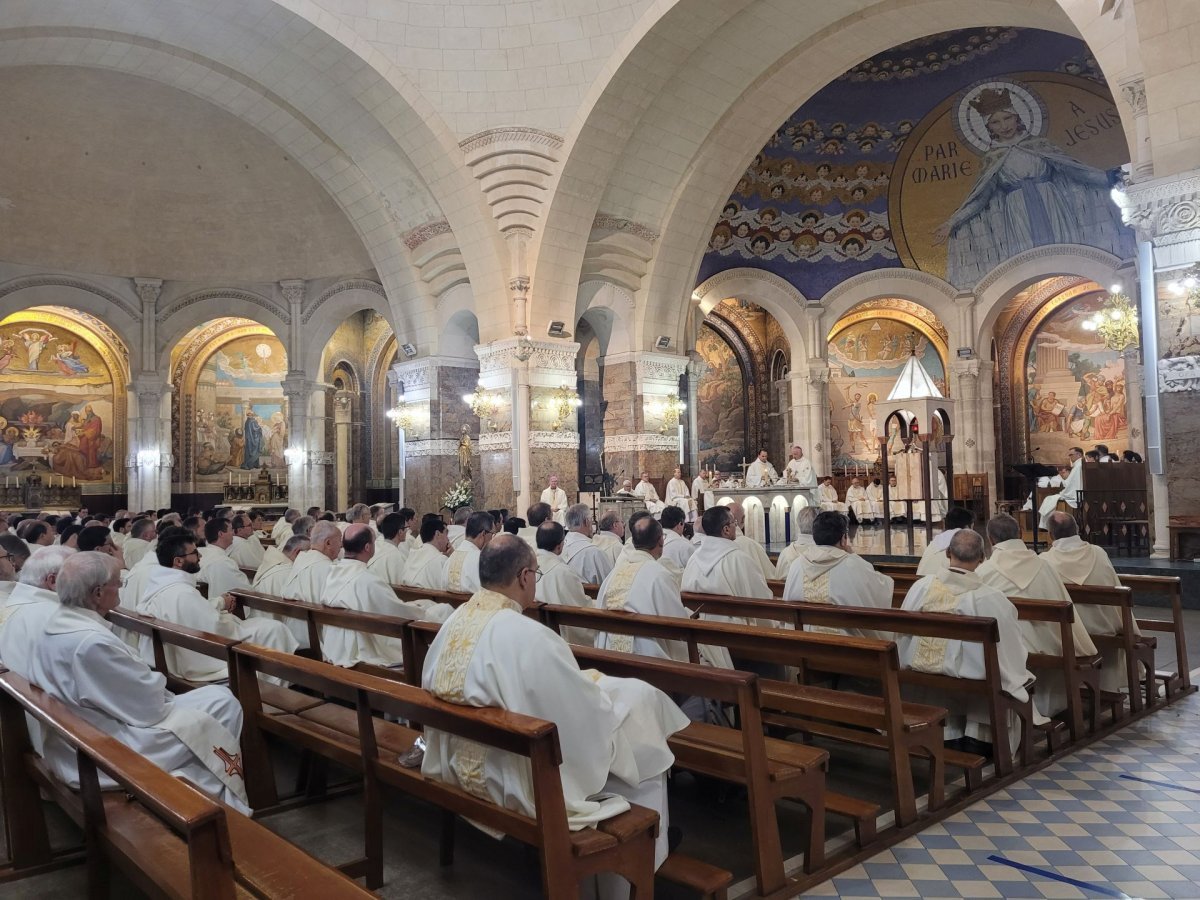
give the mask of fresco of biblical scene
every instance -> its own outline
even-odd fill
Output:
[[[114,448],[111,436],[114,418],[114,381],[105,360],[86,338],[58,324],[12,319],[0,326],[0,475],[20,475],[35,472],[92,482],[112,480]]]
[[[916,355],[942,393],[946,394],[945,366],[941,357],[926,335],[906,322],[877,316],[847,325],[835,333],[827,346],[831,372],[829,386],[831,457],[834,468],[874,463],[879,456],[878,404],[888,396],[911,355]]]
[[[705,325],[700,330],[697,351],[708,367],[697,385],[697,408],[700,467],[737,476],[742,472],[740,465],[747,452],[746,445],[745,380],[733,350],[715,330]]]
[[[1028,446],[1038,448],[1037,458],[1045,460],[1066,459],[1069,448],[1078,445],[1089,451],[1098,443],[1106,444],[1115,454],[1130,448],[1125,362],[1120,354],[1106,348],[1096,334],[1083,329],[1083,322],[1099,309],[1104,298],[1097,294],[1076,299],[1057,308],[1038,327],[1029,345],[1026,364],[1026,418],[1024,423],[1029,435]]]
[[[217,346],[201,366],[196,386],[195,440],[194,456],[196,480],[212,483],[228,481],[232,472],[234,480],[250,478],[264,465],[273,470],[286,467],[284,452],[287,446],[286,412],[281,385],[287,370],[285,350],[274,336],[250,335]]]

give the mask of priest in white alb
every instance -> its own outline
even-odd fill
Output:
[[[871,506],[864,486],[859,478],[853,477],[846,493],[845,501],[850,513],[858,523],[868,523],[873,521]]]
[[[159,564],[147,579],[137,610],[142,614],[201,631],[205,631],[290,654],[298,648],[298,642],[288,628],[279,622],[264,617],[240,619],[232,614],[232,597],[222,594],[213,594],[206,598],[196,589],[195,575],[200,571],[194,540],[179,532],[160,538],[156,553]],[[208,682],[225,680],[230,676],[226,662],[189,650],[167,645],[164,651],[172,674],[183,679]],[[154,647],[150,637],[142,635],[139,642],[142,658],[150,665],[154,660]]]
[[[762,449],[755,460],[747,467],[745,482],[747,487],[758,487],[774,485],[779,480],[779,476],[772,463],[769,462],[767,449]]]
[[[292,565],[291,574],[282,593],[283,598],[317,604],[323,603],[325,586],[333,563],[339,558],[342,548],[342,533],[333,522],[321,521],[314,525],[309,535],[310,549],[298,553]],[[301,647],[307,649],[309,644],[306,620],[288,617],[284,620]]]
[[[690,557],[683,573],[682,591],[709,593],[727,597],[745,597],[755,599],[772,599],[772,593],[762,570],[756,560],[738,546],[736,539],[738,533],[729,507],[718,505],[704,512],[702,519],[703,535],[694,554]]]
[[[471,507],[464,507],[456,510],[453,515],[451,524],[447,526],[447,535],[452,552],[457,549],[465,537],[467,520],[474,511]]]
[[[285,512],[283,516],[276,520],[273,524],[270,536],[277,546],[281,546],[291,534],[292,530],[292,525],[296,519],[300,517],[300,511],[296,509],[288,508]]]
[[[230,591],[249,588],[251,582],[230,556],[228,551],[232,546],[234,534],[230,521],[217,516],[205,524],[205,535],[208,551],[202,556],[196,582],[208,584],[209,597],[217,597]]]
[[[942,552],[947,559],[947,565],[920,579],[909,588],[902,609],[912,612],[950,613],[995,619],[999,632],[998,657],[1002,690],[1023,704],[1029,697],[1028,687],[1034,680],[1026,667],[1027,652],[1013,605],[1002,592],[982,582],[975,572],[984,559],[985,546],[982,537],[968,526],[958,527]],[[986,676],[983,647],[976,642],[897,634],[896,639],[902,666],[911,670],[982,681]],[[990,716],[982,698],[939,692],[920,701],[946,706],[951,713],[946,722],[946,740],[966,737],[986,743],[992,743]],[[1019,724],[1013,715],[1008,722],[1011,747],[1015,749],[1020,739]]]
[[[786,580],[791,564],[803,548],[813,546],[812,532],[813,522],[819,511],[816,507],[806,506],[796,511],[794,518],[794,528],[795,540],[780,551],[775,564],[775,579]]]
[[[407,533],[404,517],[399,513],[389,513],[383,517],[378,526],[379,539],[376,544],[375,552],[367,566],[384,582],[390,584],[401,584],[405,564],[410,551],[406,542]]]
[[[1020,525],[1010,516],[1001,514],[989,519],[986,532],[992,545],[991,557],[977,571],[981,580],[1012,598],[1071,602],[1063,582],[1054,569],[1026,546],[1020,537]],[[1021,631],[1028,652],[1061,656],[1062,647],[1057,623],[1021,621]],[[1035,704],[1043,715],[1054,716],[1068,707],[1065,686],[1058,672],[1041,672],[1035,694]],[[1093,656],[1097,651],[1078,614],[1071,627],[1076,656]]]
[[[1078,508],[1078,492],[1082,490],[1082,466],[1084,455],[1082,448],[1078,447],[1071,447],[1068,452],[1068,456],[1071,466],[1069,474],[1063,482],[1059,493],[1047,496],[1043,500],[1039,509],[1040,527],[1047,528],[1049,515],[1056,510],[1059,502],[1063,502],[1072,509]]]
[[[281,597],[291,577],[292,567],[296,558],[312,546],[307,536],[292,535],[282,547],[270,546],[265,548],[264,559],[251,585],[253,590]],[[246,609],[246,616],[261,614],[256,610]]]
[[[917,570],[917,574],[923,576],[945,571],[949,564],[946,552],[952,539],[961,530],[974,528],[974,514],[964,507],[955,507],[948,512],[945,519],[945,529],[934,536],[923,552]]]
[[[620,513],[614,510],[610,510],[601,515],[596,533],[592,537],[593,542],[609,559],[611,564],[615,564],[624,547],[625,526]]]
[[[564,562],[561,555],[563,551],[567,534],[561,525],[552,521],[546,521],[539,526],[536,534],[537,549],[535,557],[537,565],[536,599],[543,603],[590,608],[596,606],[583,590],[583,581],[578,573]],[[589,629],[569,627],[563,629],[563,638],[570,643],[591,646],[594,642],[594,632]]]
[[[653,516],[658,517],[661,513],[665,505],[661,500],[656,488],[650,481],[650,472],[641,472],[641,479],[632,492],[644,501],[647,509]]]
[[[696,507],[698,514],[712,507],[715,503],[715,496],[713,488],[714,473],[702,469],[691,485],[691,495]]]
[[[410,603],[399,600],[391,586],[380,579],[367,565],[374,551],[376,539],[373,530],[366,523],[351,523],[343,534],[343,558],[332,565],[325,589],[325,606],[410,620],[444,621],[453,610],[445,603],[418,602]],[[351,667],[360,663],[390,667],[403,663],[401,639],[374,633],[326,625],[321,629],[321,648],[326,661],[338,666]]]
[[[34,647],[27,679],[91,724],[170,774],[187,779],[200,789],[248,816],[249,811],[240,761],[241,706],[227,687],[208,685],[176,696],[166,689],[165,675],[154,671],[114,633],[104,617],[119,604],[119,570],[112,557],[94,552],[77,553],[63,563],[55,586],[61,606],[46,620],[42,636]],[[47,736],[43,757],[50,770],[70,787],[79,788],[79,768],[75,750],[54,736]],[[101,772],[100,788],[112,790],[116,785]]]
[[[771,561],[762,543],[749,537],[744,533],[745,523],[745,510],[741,503],[734,502],[729,505],[729,510],[736,529],[735,545],[755,562],[765,581],[775,577],[775,566]]]
[[[257,570],[265,554],[265,549],[259,537],[258,528],[261,524],[261,515],[242,513],[234,516],[232,521],[233,533],[233,542],[228,551],[229,555],[240,568]]]
[[[28,678],[29,660],[41,635],[44,623],[58,606],[58,598],[55,592],[56,580],[64,562],[77,551],[68,547],[48,546],[37,549],[25,563],[4,605],[0,607],[0,664]]]
[[[150,547],[150,542],[155,536],[155,523],[150,517],[136,520],[131,526],[129,534],[122,548],[127,570],[130,570],[144,558]]]
[[[448,584],[447,578],[450,548],[446,526],[439,517],[426,517],[421,526],[420,534],[422,543],[420,547],[409,553],[402,576],[401,585],[438,591],[446,591]]]
[[[599,585],[612,569],[612,563],[609,558],[592,540],[593,533],[591,512],[587,504],[575,504],[568,507],[566,519],[567,532],[562,553],[562,560],[578,574],[584,583]]]
[[[1073,516],[1061,511],[1054,511],[1048,516],[1047,531],[1052,543],[1051,547],[1040,555],[1042,559],[1051,566],[1066,584],[1085,585],[1101,587],[1121,587],[1121,581],[1106,552],[1100,547],[1084,541],[1078,534],[1078,526]],[[1076,614],[1090,635],[1120,635],[1122,628],[1121,612],[1118,607],[1078,603],[1075,608]],[[1128,691],[1128,682],[1125,672],[1125,653],[1118,649],[1106,649],[1102,651],[1101,689],[1112,691]],[[1135,618],[1132,626],[1134,635],[1141,635]]]
[[[660,518],[664,539],[664,544],[661,559],[670,563],[672,569],[677,569],[681,577],[689,559],[697,548],[684,537],[684,516],[682,511],[676,507],[669,507],[663,511]]]
[[[793,445],[790,451],[790,457],[784,468],[784,480],[790,485],[794,485],[801,488],[815,488],[817,483],[815,472],[811,463],[804,455],[803,450],[799,445]]]
[[[665,492],[666,498],[664,503],[668,506],[676,506],[684,512],[688,520],[694,519],[695,511],[695,505],[688,486],[683,477],[681,467],[675,467],[672,477],[667,483]]]
[[[838,492],[834,486],[832,477],[827,476],[817,489],[817,498],[821,511],[830,511],[848,513],[849,508],[846,503],[838,501]]]
[[[666,695],[641,681],[583,674],[566,643],[550,629],[521,614],[534,603],[537,562],[526,544],[511,535],[500,535],[481,553],[480,574],[483,587],[442,626],[425,661],[421,686],[447,702],[476,706],[494,706],[556,723],[562,759],[560,771],[569,825],[586,828],[625,810],[631,802],[655,810],[660,818],[654,865],[666,860],[669,819],[665,777],[674,760],[666,739],[688,725],[688,719]],[[533,816],[534,799],[526,761],[434,729],[426,729],[422,775],[485,793],[496,803]],[[596,890],[605,899],[629,894],[626,882],[611,875],[601,875]]]
[[[894,583],[892,578],[879,572],[867,561],[852,552],[849,541],[849,521],[842,513],[827,511],[818,514],[813,523],[813,545],[800,548],[789,569],[782,599],[843,606],[890,610]],[[882,634],[871,629],[840,629],[817,627],[808,630],[830,633],[840,633],[863,637],[891,639],[891,634]]]
[[[493,536],[494,528],[494,520],[490,513],[481,511],[472,513],[465,521],[463,539],[451,555],[447,567],[447,589],[454,592],[473,593],[479,589],[478,570],[479,554]]]
[[[870,517],[877,522],[883,518],[883,491],[880,479],[876,478],[869,482],[865,488],[867,499],[870,505]]]
[[[567,494],[559,485],[559,477],[553,473],[549,477],[548,486],[541,492],[540,501],[549,505],[551,509],[551,519],[565,526],[566,511],[569,504]]]

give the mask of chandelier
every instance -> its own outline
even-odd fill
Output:
[[[393,422],[394,426],[407,432],[413,429],[414,420],[413,411],[411,407],[403,401],[399,401],[396,406],[388,410],[385,415]]]
[[[652,401],[649,405],[652,416],[661,417],[662,423],[659,429],[660,433],[665,434],[668,428],[677,427],[683,414],[686,410],[686,404],[681,402],[677,394],[671,393],[663,400]]]
[[[1185,297],[1190,305],[1200,308],[1200,262],[1184,270],[1178,279],[1171,281],[1168,285],[1168,289],[1175,297]]]
[[[474,414],[487,424],[488,430],[495,431],[495,425],[493,418],[497,413],[502,403],[502,398],[498,393],[489,391],[479,382],[471,394],[465,394],[462,399],[471,409]]]
[[[565,423],[567,419],[582,403],[577,391],[563,383],[553,394],[541,401],[542,408],[548,411],[555,421],[551,424],[552,431],[559,431]]]
[[[1124,294],[1120,285],[1113,285],[1110,289],[1110,295],[1103,300],[1100,308],[1081,324],[1085,330],[1095,332],[1109,350],[1121,352],[1130,347],[1136,347],[1139,343],[1138,314],[1129,297]]]

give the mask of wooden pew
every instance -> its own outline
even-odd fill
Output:
[[[234,649],[244,715],[242,742],[248,785],[255,784],[258,801],[270,805],[275,791],[266,733],[303,747],[363,774],[366,825],[365,859],[348,867],[365,875],[370,888],[382,882],[382,786],[391,786],[537,848],[541,857],[544,894],[553,900],[577,897],[580,880],[597,872],[615,871],[631,882],[638,900],[653,896],[654,842],[659,820],[653,811],[639,807],[580,831],[569,831],[559,769],[561,759],[556,727],[548,722],[500,710],[468,707],[447,703],[409,685],[254,646],[242,644]],[[419,732],[372,716],[374,710],[528,758],[537,806],[533,817],[505,809],[454,786],[424,777],[419,768],[405,768],[397,757],[410,751]],[[260,674],[275,676],[348,705],[329,704],[295,715],[279,716],[268,714],[257,691]]]
[[[1124,652],[1126,681],[1131,712],[1137,713],[1156,702],[1156,675],[1155,654],[1157,647],[1157,638],[1138,635],[1133,628],[1135,620],[1131,590],[1127,587],[1103,587],[1080,585],[1068,585],[1068,591],[1074,605],[1118,608],[1121,619],[1121,631],[1115,635],[1089,634],[1098,649],[1119,650]]]
[[[202,900],[231,900],[236,897],[373,896],[349,879],[316,860],[260,824],[171,775],[78,716],[70,708],[11,672],[0,675],[0,743],[3,748],[3,784],[4,814],[13,843],[15,868],[19,869],[50,861],[49,836],[40,794],[44,790],[84,831],[88,847],[89,893],[97,898],[109,895],[109,863],[114,861],[136,886],[150,896]],[[34,717],[76,751],[80,789],[76,792],[57,779],[31,748],[25,714]],[[100,790],[100,772],[118,784],[118,790]]]
[[[829,736],[853,740],[862,730],[879,730],[888,756],[896,798],[896,821],[905,826],[917,818],[915,793],[909,758],[911,754],[931,761],[930,809],[936,809],[943,803],[945,755],[942,736],[946,709],[902,702],[899,692],[899,664],[894,642],[862,639],[664,617],[621,614],[604,610],[548,605],[541,607],[544,622],[557,630],[571,626],[687,643],[691,660],[698,661],[698,644],[725,646],[735,657],[782,665],[807,666],[828,672],[872,679],[881,684],[881,696],[877,697],[765,679],[760,686],[766,721]]]
[[[810,825],[806,843],[804,871],[812,874],[824,865],[824,816],[828,794],[824,785],[829,753],[821,749],[764,737],[758,675],[573,645],[571,649],[582,668],[593,668],[612,676],[641,679],[670,694],[701,696],[732,708],[739,730],[695,721],[668,740],[678,767],[746,787],[752,839],[755,850],[755,874],[759,897],[786,896],[791,879],[786,878],[774,802],[780,799],[796,799],[810,810]],[[412,672],[422,672],[428,651],[440,628],[437,623],[415,622],[409,624],[410,640],[405,653],[414,661]],[[873,827],[876,806],[870,816]]]
[[[688,592],[680,595],[684,605],[698,613],[705,612],[717,615],[775,620],[801,631],[805,626],[856,629],[958,640],[980,644],[983,652],[985,675],[983,681],[901,669],[900,680],[904,684],[933,688],[950,693],[965,693],[980,697],[987,706],[994,743],[995,774],[999,777],[1013,772],[1008,713],[1014,712],[1023,724],[1020,745],[1024,764],[1031,763],[1032,702],[1021,703],[1003,690],[999,660],[999,630],[994,619],[941,613],[924,613],[790,601],[768,601]],[[964,770],[968,791],[980,787],[984,758],[976,754],[946,749],[946,763]]]
[[[1177,667],[1176,672],[1156,671],[1155,678],[1164,684],[1165,692],[1169,699],[1193,689],[1191,682],[1185,631],[1183,624],[1182,601],[1182,583],[1180,577],[1139,575],[1119,573],[1122,585],[1131,589],[1135,594],[1144,593],[1161,595],[1167,598],[1171,614],[1170,620],[1150,619],[1138,619],[1137,624],[1142,631],[1173,634]]]
[[[410,602],[423,599],[446,603],[456,607],[466,603],[470,598],[471,594],[463,592],[441,591],[414,587],[409,585],[401,585],[393,584],[391,586],[398,599]]]

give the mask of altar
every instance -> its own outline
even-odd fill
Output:
[[[718,504],[740,503],[745,511],[745,521],[744,532],[748,538],[766,544],[783,542],[788,544],[795,539],[792,533],[795,513],[807,506],[819,506],[815,487],[803,488],[786,484],[768,486],[748,487],[715,487],[714,492]]]

